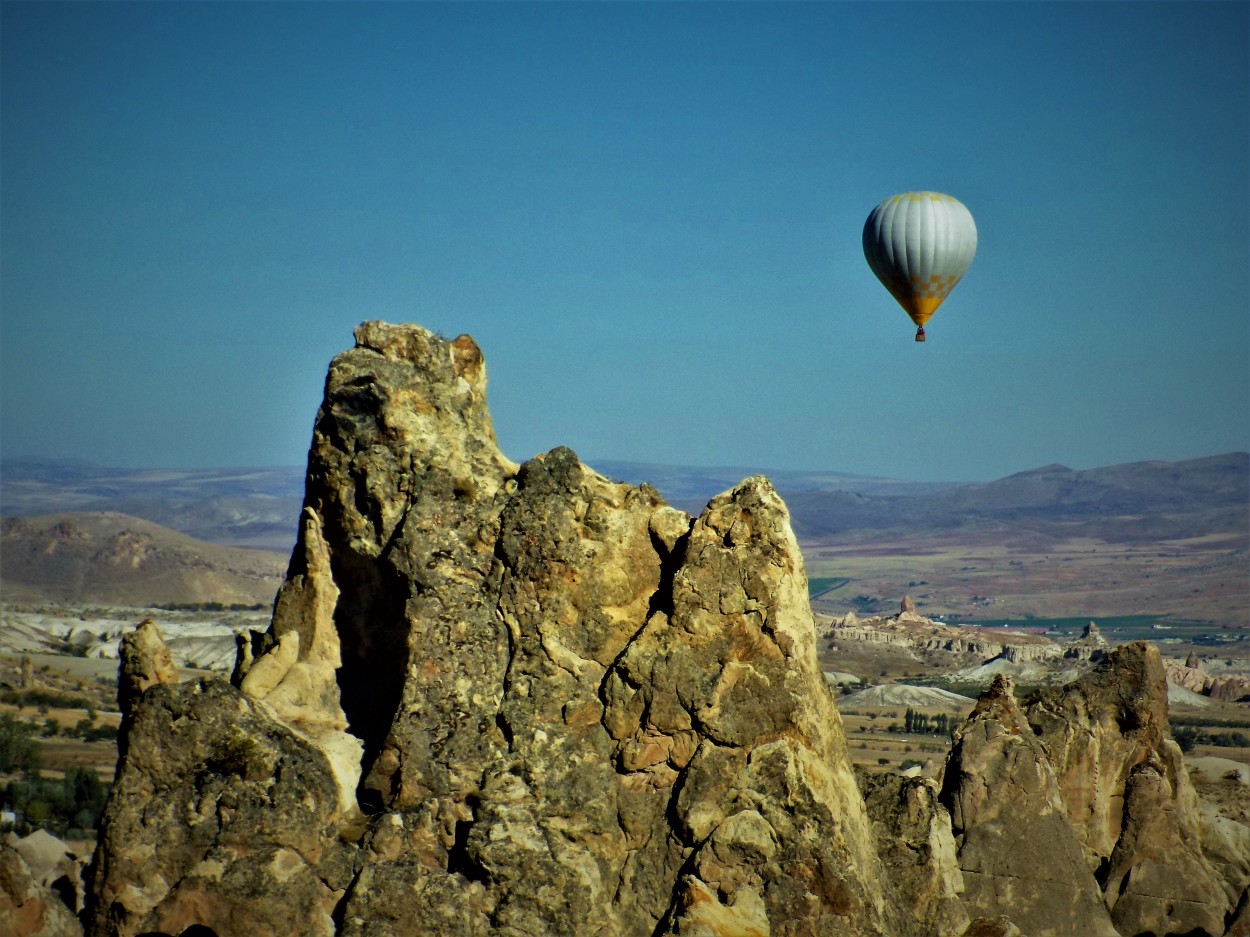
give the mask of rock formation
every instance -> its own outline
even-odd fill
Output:
[[[825,625],[822,634],[832,645],[840,641],[884,644],[921,652],[931,652],[971,658],[984,662],[1000,657],[1019,662],[1056,659],[1064,655],[1063,648],[1043,636],[984,630],[976,627],[944,624],[918,614],[910,597],[905,596],[896,615],[861,619],[852,612]]]
[[[970,922],[968,912],[961,899],[965,886],[948,812],[939,801],[939,786],[935,780],[919,777],[907,777],[891,772],[856,772],[877,834],[879,852],[895,889],[895,898],[913,917],[921,933],[964,934]]]
[[[81,937],[83,930],[73,911],[53,889],[39,882],[19,850],[7,842],[0,842],[0,933],[10,937]]]
[[[1064,657],[1090,661],[1096,661],[1105,657],[1109,649],[1108,643],[1102,635],[1095,622],[1090,621],[1083,630],[1081,637],[1068,643],[1064,649]]]
[[[143,620],[134,631],[122,637],[119,647],[118,699],[120,711],[124,716],[131,713],[143,693],[152,685],[177,683],[179,678],[170,651],[153,619],[149,617]]]
[[[280,935],[483,937],[487,935],[941,937],[975,934],[1115,934],[1088,840],[1064,797],[1068,763],[1029,725],[1006,684],[997,686],[962,730],[942,787],[924,779],[866,778],[867,804],[849,764],[840,718],[818,663],[804,567],[784,503],[760,476],[714,498],[696,518],[668,506],[654,489],[610,482],[560,447],[517,466],[498,451],[485,401],[485,363],[467,335],[449,343],[418,327],[371,322],[356,330],[356,346],[332,361],[310,448],[301,533],[267,631],[242,640],[232,680],[169,681],[155,629],[144,626],[123,645],[123,752],[102,828],[86,922],[91,937],[132,937],[208,928],[219,937]],[[1159,836],[1190,829],[1180,820],[1130,841],[1117,834],[1106,869],[1128,883],[1125,922],[1160,919],[1143,901]],[[1159,790],[1125,764],[1104,768],[1133,778],[1125,803],[1162,803]],[[1113,748],[1129,760],[1139,748]]]
[[[943,779],[942,802],[950,811],[966,887],[964,899],[972,916],[1005,915],[1026,934],[1223,935],[1250,885],[1250,830],[1201,808],[1167,724],[1167,687],[1161,660],[1155,647],[1138,642],[1118,648],[1085,676],[1063,687],[1039,691],[1022,704],[1016,703],[1009,680],[998,677],[956,736]]]
[[[1096,874],[1114,921],[1123,934],[1220,934],[1249,879],[1236,872],[1238,881],[1226,882],[1202,850],[1201,818],[1197,798],[1167,723],[1167,683],[1159,653],[1151,644],[1135,643],[1118,648],[1092,671],[1072,684],[1038,693],[1026,706],[1027,720],[1057,774],[1068,819],[1087,852],[1089,866]],[[1239,865],[1250,864],[1249,855]]]
[[[207,926],[216,933],[275,937],[335,934],[332,912],[351,879],[353,847],[344,841],[352,820],[339,809],[338,788],[327,760],[318,749],[275,718],[272,710],[222,681],[212,679],[185,684],[152,683],[126,713],[124,745],[113,789],[101,825],[87,926],[87,934],[180,934],[191,925]],[[151,633],[143,644],[152,648]]]
[[[1117,933],[1101,900],[1101,891],[1065,813],[1060,786],[1044,749],[1033,733],[1015,700],[1010,679],[999,675],[980,700],[966,723],[955,731],[940,798],[950,813],[965,883],[965,902],[974,918],[1006,916],[1029,937],[1067,937],[1076,933],[1093,937],[1116,937]]]
[[[75,913],[83,908],[83,870],[86,862],[65,843],[44,829],[37,829],[21,839],[10,833],[6,838],[24,861],[33,880],[40,886],[49,888],[57,894],[68,909]]]
[[[90,924],[91,934],[175,933],[194,922],[226,932],[289,933],[296,908],[299,933],[553,934],[770,933],[907,934],[887,896],[872,830],[849,766],[838,714],[818,665],[802,560],[783,504],[765,479],[753,478],[712,501],[697,519],[668,507],[654,490],[610,482],[560,448],[517,467],[498,452],[485,403],[485,367],[472,340],[443,341],[416,327],[367,323],[357,330],[357,346],[332,362],[310,452],[304,526],[268,632],[243,645],[233,687],[214,681],[148,687],[130,709],[127,749],[104,823]]]
[[[1177,660],[1168,660],[1163,663],[1167,679],[1172,686],[1181,687],[1217,700],[1230,701],[1238,701],[1250,697],[1250,679],[1240,674],[1228,674],[1221,677],[1216,677],[1208,673],[1202,666],[1196,654],[1191,653],[1183,663]]]
[[[1045,660],[1052,660],[1063,655],[1063,649],[1053,644],[1007,644],[1000,655],[1002,659],[1016,663]]]

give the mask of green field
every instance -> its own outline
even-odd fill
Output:
[[[1103,616],[1089,616],[1057,618],[1009,619],[967,619],[958,623],[986,627],[1022,630],[1045,629],[1049,632],[1058,632],[1064,639],[1078,637],[1089,622],[1093,621],[1101,632],[1113,643],[1137,640],[1163,641],[1170,638],[1189,642],[1206,635],[1209,640],[1201,643],[1226,643],[1246,637],[1244,632],[1229,632],[1210,622],[1192,620],[1174,619],[1164,615]]]
[[[1100,617],[1089,616],[1054,618],[1004,619],[970,618],[960,623],[986,627],[1016,629],[1043,629],[1065,633],[1072,632],[1080,633],[1090,621],[1094,622],[1101,631],[1114,630],[1121,633],[1138,631],[1149,632],[1154,624],[1168,624],[1166,616],[1144,615]]]
[[[840,588],[845,585],[849,584],[852,580],[846,577],[823,577],[821,578],[814,578],[809,580],[809,598],[815,598],[827,592]]]

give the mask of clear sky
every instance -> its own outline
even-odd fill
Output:
[[[451,337],[468,331],[485,351],[496,430],[504,452],[517,461],[564,443],[586,459],[833,470],[920,480],[984,480],[1058,461],[1078,469],[1142,459],[1178,460],[1250,447],[1250,5],[1243,3],[17,3],[0,4],[0,381],[0,451],[148,468],[303,464],[327,363],[361,320],[415,321]],[[865,265],[860,240],[865,216],[884,197],[915,188],[949,192],[970,208],[980,232],[971,271],[930,322],[926,344]]]

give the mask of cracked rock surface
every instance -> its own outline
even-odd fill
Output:
[[[226,934],[461,935],[906,934],[911,926],[888,903],[871,829],[848,763],[839,715],[817,664],[805,572],[784,504],[764,478],[752,478],[713,500],[698,518],[673,509],[653,489],[612,482],[560,447],[518,466],[499,453],[485,404],[485,362],[472,339],[443,340],[420,328],[372,322],[356,330],[357,345],[331,363],[309,453],[304,521],[269,632],[242,643],[233,683],[156,684],[131,690],[129,734],[100,849],[89,932],[97,935],[174,934],[194,922]]]
[[[501,937],[957,937],[961,934],[1115,934],[1090,857],[1093,842],[1109,844],[1127,921],[1154,922],[1155,838],[1074,819],[1064,797],[1084,782],[1068,768],[1085,757],[1031,727],[1007,687],[987,696],[962,732],[943,787],[922,780],[866,782],[873,818],[851,770],[840,718],[818,663],[803,561],[783,502],[764,477],[748,478],[693,517],[667,505],[655,489],[610,481],[561,447],[517,465],[498,451],[486,402],[486,363],[470,337],[447,341],[417,326],[368,322],[356,329],[356,345],[331,362],[309,452],[301,532],[267,632],[242,640],[232,681],[170,682],[154,626],[124,645],[122,758],[101,833],[85,930],[92,937],[180,934],[196,924],[219,936]],[[1137,771],[1121,798],[1144,809],[1163,796],[1153,774]],[[1036,855],[1017,848],[1024,836],[1061,863],[1038,884]],[[1228,831],[1222,868],[1241,869]],[[1102,747],[1104,761],[1139,751]]]
[[[1219,840],[1209,830],[1178,746],[1170,737],[1167,719],[1167,681],[1158,649],[1141,642],[1119,647],[1088,674],[1069,685],[1035,694],[1026,707],[1026,717],[1056,770],[1067,817],[1081,839],[1118,931],[1128,934],[1221,934],[1250,881],[1250,859],[1244,839],[1240,844]]]

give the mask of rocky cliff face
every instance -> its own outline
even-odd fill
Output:
[[[0,841],[0,933],[10,937],[81,937],[84,929],[61,894],[39,881],[21,851],[8,841]]]
[[[1058,777],[1065,813],[1086,851],[1089,865],[1099,881],[1107,907],[1121,932],[1166,934],[1221,933],[1247,884],[1250,856],[1231,857],[1230,880],[1226,880],[1202,849],[1203,823],[1196,796],[1176,743],[1170,737],[1167,720],[1167,682],[1159,653],[1153,646],[1138,642],[1116,649],[1093,671],[1068,686],[1040,692],[1026,705],[1027,720]]]
[[[310,452],[304,526],[268,633],[243,644],[233,686],[153,684],[137,701],[100,851],[91,925],[93,934],[174,933],[194,922],[224,933],[289,933],[289,908],[301,908],[300,933],[442,934],[898,933],[862,798],[851,774],[838,714],[818,667],[803,564],[784,505],[764,478],[751,479],[712,501],[697,519],[668,507],[654,490],[610,482],[560,448],[518,467],[499,454],[485,406],[485,364],[471,339],[445,342],[418,328],[369,323],[357,330],[357,346],[332,362]],[[245,848],[241,831],[258,822]]]
[[[1215,677],[1205,671],[1196,655],[1191,653],[1184,663],[1176,660],[1168,660],[1164,662],[1164,669],[1169,683],[1215,699],[1229,701],[1243,701],[1250,697],[1250,681],[1244,675],[1236,674]]]
[[[839,716],[819,668],[802,559],[784,505],[764,478],[751,478],[712,500],[696,518],[673,509],[652,489],[611,482],[560,448],[516,466],[497,450],[485,401],[485,365],[470,338],[446,342],[417,327],[366,323],[330,368],[310,452],[301,534],[267,632],[243,641],[232,682],[171,683],[148,631],[126,644],[123,754],[100,842],[86,928],[94,937],[213,932],[218,935],[723,935],[934,935],[1026,932],[1062,912],[1078,933],[1115,935],[1098,878],[1064,800],[1065,771],[1002,687],[977,708],[942,787],[918,779],[865,781],[866,801],[850,768]],[[1042,837],[1065,862],[1037,899],[1012,892],[1010,876],[1036,876],[1036,866],[1011,857],[1021,835]],[[1116,866],[1141,867],[1144,845]]]
[[[1041,742],[1035,737],[1016,702],[1009,679],[999,675],[979,701],[966,723],[956,730],[944,777],[941,801],[950,812],[966,887],[965,900],[973,913],[986,917],[1006,915],[1030,937],[1063,937],[1074,934],[1115,937],[1117,933],[1101,900],[1101,894],[1074,831],[1065,816],[1060,786]]]
[[[1005,914],[1027,934],[1220,935],[1229,927],[1250,883],[1250,851],[1242,828],[1202,811],[1167,725],[1167,684],[1159,655],[1155,647],[1140,642],[1115,649],[1088,674],[1066,686],[1042,691],[1017,704],[1008,679],[998,678],[956,735],[945,773],[941,801],[950,811],[966,886],[965,899],[972,913]]]

